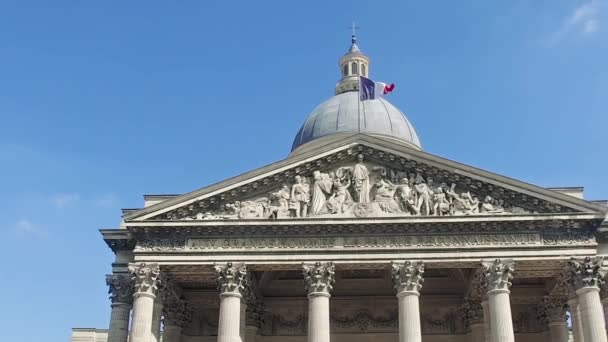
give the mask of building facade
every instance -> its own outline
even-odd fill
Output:
[[[339,61],[341,77],[333,97],[315,108],[295,137],[291,154],[284,160],[186,194],[145,196],[145,208],[124,211],[121,228],[100,230],[104,240],[117,256],[107,277],[112,306],[109,330],[73,329],[73,341],[148,342],[279,342],[344,342],[389,341],[412,342],[546,341],[607,342],[604,311],[603,256],[606,251],[606,203],[585,201],[579,188],[545,189],[423,152],[417,133],[402,112],[382,98],[360,102],[358,93],[359,75],[368,76],[371,60],[359,50],[354,35],[350,49]]]

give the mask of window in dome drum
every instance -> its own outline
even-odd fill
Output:
[[[358,74],[358,66],[356,62],[354,62],[351,64],[351,68],[352,74]]]

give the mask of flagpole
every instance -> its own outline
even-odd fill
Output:
[[[358,79],[358,92],[357,96],[358,104],[358,133],[361,133],[361,128],[360,130],[361,122],[360,110],[361,98],[360,99],[361,91],[361,76],[359,76]]]

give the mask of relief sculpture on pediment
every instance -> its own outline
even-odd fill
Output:
[[[279,189],[262,195],[244,200],[215,204],[218,209],[200,208],[181,217],[174,216],[169,218],[188,220],[246,219],[270,219],[316,217],[380,217],[403,216],[450,216],[522,214],[527,212],[523,209],[488,195],[479,198],[472,190],[461,187],[457,184],[435,183],[432,178],[414,170],[397,170],[366,162],[364,154],[358,154],[354,163],[340,166],[329,170],[314,170],[308,177],[303,174],[294,175],[291,184],[281,184]]]

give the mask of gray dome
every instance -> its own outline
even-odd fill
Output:
[[[308,117],[298,132],[292,145],[292,154],[296,149],[303,150],[302,146],[321,138],[328,139],[332,137],[339,138],[347,134],[365,133],[395,139],[417,149],[421,149],[420,141],[414,129],[402,112],[385,99],[380,99],[360,101],[358,91],[349,91],[336,95],[319,105]]]

